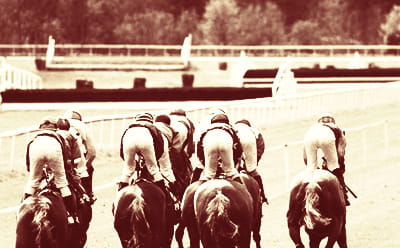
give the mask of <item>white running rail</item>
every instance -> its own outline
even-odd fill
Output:
[[[10,65],[6,61],[4,57],[0,57],[0,92],[9,89],[39,89],[43,87],[42,82],[42,78],[39,76],[29,71],[23,70]]]
[[[304,94],[293,97],[269,98],[264,98],[248,100],[231,101],[219,106],[226,109],[232,121],[244,118],[249,119],[255,127],[259,128],[263,127],[267,128],[287,122],[303,120],[310,118],[315,118],[320,112],[332,112],[334,113],[343,111],[366,110],[370,107],[378,105],[397,103],[400,92],[400,83],[394,82],[362,87],[360,86],[354,88],[311,93]],[[94,138],[94,142],[99,153],[106,153],[113,156],[118,156],[120,139],[123,132],[135,115],[135,113],[104,116],[86,119]],[[0,170],[6,170],[23,169],[25,162],[25,150],[27,142],[29,138],[35,130],[34,126],[27,128],[0,133]],[[201,108],[187,109],[188,115],[195,123],[199,123],[202,118],[208,114],[210,106]]]

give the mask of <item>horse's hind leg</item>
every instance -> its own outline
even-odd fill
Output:
[[[310,248],[319,248],[320,243],[322,239],[323,238],[312,236],[310,236],[310,238],[309,242]],[[327,245],[326,248],[328,247]]]
[[[341,232],[338,237],[337,242],[340,248],[347,248],[347,237],[345,225],[344,224]]]
[[[240,237],[239,246],[237,247],[242,248],[250,248],[251,235],[250,231],[247,236],[247,234],[243,236]]]
[[[179,223],[175,231],[175,239],[178,245],[178,248],[184,248],[183,243],[183,237],[185,228],[184,224],[180,223]]]
[[[188,233],[190,241],[190,248],[200,248],[200,238],[199,234],[197,230],[197,226],[189,226],[191,225],[187,226]]]
[[[256,246],[256,248],[261,248],[261,236],[260,232],[261,224],[261,220],[258,224],[258,220],[257,222],[253,227],[252,233],[254,242],[255,242]]]

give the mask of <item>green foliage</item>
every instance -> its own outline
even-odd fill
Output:
[[[386,18],[386,22],[381,25],[381,30],[385,44],[397,45],[400,45],[400,24],[399,26],[400,20],[400,6],[395,5],[387,16]]]
[[[230,44],[239,45],[257,45],[280,44],[284,43],[286,40],[286,32],[284,22],[284,18],[282,13],[277,5],[268,1],[266,4],[260,5],[250,5],[241,10],[237,18],[236,35]]]
[[[211,0],[206,7],[203,19],[204,20],[200,27],[203,34],[205,44],[222,45],[226,45],[230,44],[230,41],[235,39],[236,33],[237,16],[239,12],[239,8],[236,4],[235,0]]]
[[[398,0],[252,0],[245,1],[235,0],[199,0],[193,1],[181,0],[46,0],[0,0],[0,43],[17,43],[46,44],[49,35],[53,36],[57,43],[89,43],[112,44],[116,43],[145,44],[181,44],[183,39],[188,33],[192,33],[194,44],[240,45],[297,44],[378,44],[382,43],[397,44],[400,39],[400,32],[394,31],[397,26],[399,11],[394,7]]]

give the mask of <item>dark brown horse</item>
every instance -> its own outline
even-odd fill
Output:
[[[153,183],[147,180],[141,179],[131,185],[124,188],[117,193],[117,197],[113,206],[114,222],[114,228],[118,233],[121,243],[124,248],[142,247],[149,248],[169,247],[169,241],[166,232],[166,204],[165,195],[160,188]]]
[[[178,226],[175,233],[175,237],[179,248],[183,248],[183,241],[184,229],[187,228],[190,241],[190,247],[200,247],[200,238],[198,232],[195,213],[194,208],[194,196],[197,189],[203,182],[195,182],[189,186],[185,192],[182,203],[182,216],[181,221]],[[250,176],[244,173],[240,173],[240,176],[252,198],[253,208],[253,225],[252,227],[253,239],[255,242],[257,248],[260,248],[261,239],[260,230],[261,226],[262,210],[262,205],[260,197],[260,191],[258,183]]]
[[[200,247],[200,241],[204,247],[250,247],[251,232],[253,228],[254,218],[254,214],[253,201],[252,197],[244,185],[233,181],[222,179],[216,179],[205,182],[195,182],[188,187],[185,193],[182,205],[182,220],[181,224],[187,227],[190,240],[190,248],[196,248]],[[181,237],[176,236],[179,247],[183,247]]]
[[[287,213],[287,220],[290,236],[294,243],[296,248],[304,248],[300,234],[300,227],[305,224],[305,230],[309,236],[309,244],[310,248],[318,248],[320,243],[324,238],[328,238],[325,248],[332,248],[336,241],[340,248],[347,248],[347,242],[345,225],[346,223],[346,210],[344,196],[337,178],[331,173],[325,170],[317,169],[315,170],[306,170],[299,174],[293,182],[293,186],[290,195],[289,209]]]
[[[48,191],[39,195],[35,195],[24,200],[21,205],[17,216],[16,239],[16,248],[51,247],[59,248],[64,247],[68,239],[68,233],[67,212],[62,199],[58,194]]]
[[[71,224],[67,224],[67,212],[62,198],[51,181],[42,191],[29,197],[23,201],[19,209],[17,217],[16,238],[16,248],[36,247],[40,248],[49,247],[64,247],[79,248],[84,247],[87,239],[86,233],[88,229],[92,216],[92,212],[90,204],[86,202],[78,203],[78,211],[79,223]]]

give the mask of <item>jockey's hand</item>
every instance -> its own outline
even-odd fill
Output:
[[[177,191],[176,187],[175,182],[170,182],[168,186],[171,192],[175,195],[176,193],[176,189]]]
[[[79,175],[78,177],[78,175],[74,173],[72,177],[75,183],[76,181],[77,184],[81,184],[81,179]]]

